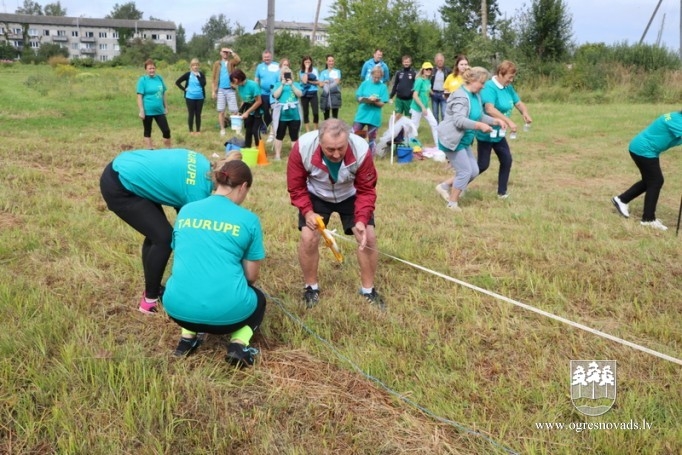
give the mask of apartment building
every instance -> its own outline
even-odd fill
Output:
[[[132,37],[151,40],[158,44],[164,44],[176,52],[176,27],[174,22],[165,21],[132,20],[53,16],[41,16],[0,13],[0,42],[7,42],[21,52],[26,45],[36,50],[44,43],[53,43],[69,50],[70,59],[91,58],[100,61],[109,61],[120,54],[119,35],[122,30],[132,30]],[[27,36],[23,34],[27,27]]]
[[[274,21],[274,29],[275,33],[279,32],[286,31],[294,35],[298,35],[312,40],[312,32],[314,27],[314,23],[289,22],[285,21]],[[313,44],[325,46],[328,44],[328,40],[327,23],[318,23]],[[259,20],[256,24],[253,29],[254,32],[266,31],[267,27],[267,20]]]

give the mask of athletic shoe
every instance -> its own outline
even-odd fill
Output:
[[[618,196],[614,196],[611,201],[619,213],[621,215],[626,218],[629,218],[629,209],[628,204],[624,203],[620,200]]]
[[[199,333],[193,338],[189,338],[181,337],[181,339],[173,354],[174,356],[179,357],[184,357],[188,356],[194,352],[203,342],[205,334]]]
[[[361,293],[369,304],[377,306],[380,310],[385,310],[385,303],[381,297],[376,291],[373,287],[370,293]]]
[[[259,353],[258,349],[235,342],[231,342],[228,346],[227,350],[226,361],[232,365],[238,367],[252,366],[254,363],[254,356]]]
[[[659,219],[655,219],[657,220],[649,221],[641,221],[640,223],[642,226],[646,226],[663,231],[665,231],[669,229],[664,225],[663,225]]]
[[[498,199],[507,199],[509,196],[509,194],[507,193],[503,194],[498,194]]]
[[[146,301],[145,294],[143,291],[143,295],[140,301],[138,308],[139,311],[145,314],[154,314],[158,312],[158,300],[155,302],[150,303]]]
[[[450,202],[447,204],[447,208],[455,212],[462,212],[462,210],[459,206],[457,202]]]
[[[220,132],[220,136],[224,136],[226,135],[226,131],[225,129],[221,129]]]
[[[435,189],[442,198],[447,202],[449,202],[450,196],[450,191],[445,187],[441,184],[439,183],[440,184],[436,185]]]
[[[319,303],[319,293],[320,293],[319,289],[313,290],[310,286],[306,286],[303,299],[308,309],[312,308]]]
[[[274,134],[269,134],[267,138],[266,143],[268,143],[268,144],[273,142],[275,138]]]

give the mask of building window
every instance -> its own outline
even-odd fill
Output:
[[[30,47],[36,49],[40,47],[40,42],[36,41],[31,41],[30,43]]]
[[[156,40],[155,41],[159,39],[159,35],[155,34],[152,34],[151,36],[152,40]]]
[[[99,50],[107,50],[107,44],[99,44]]]
[[[71,48],[75,50],[78,50],[79,48],[79,43],[72,43]]]
[[[64,30],[58,30],[57,32],[57,36],[66,36],[66,31]]]
[[[44,30],[43,32],[44,36],[50,36],[50,30]]]
[[[99,32],[99,38],[107,38],[107,32]]]
[[[103,61],[108,61],[108,56],[106,55],[100,55],[99,58],[99,60],[105,62]]]
[[[119,38],[119,33],[116,31],[115,30],[112,34],[112,38],[117,39]]]
[[[167,34],[166,37],[166,38],[168,41],[172,41],[172,36],[171,34]]]
[[[14,28],[13,30],[12,28],[12,33],[16,35],[22,35],[22,29],[20,28]]]
[[[114,51],[119,52],[120,50],[120,45],[118,44],[114,44],[113,49]]]
[[[30,28],[28,32],[29,36],[33,37],[38,36],[38,32],[37,29]]]
[[[72,37],[77,37],[79,36],[79,32],[77,31],[72,31],[71,34]]]
[[[91,32],[85,32],[85,35],[83,36],[90,38],[94,38],[94,32],[90,31]]]
[[[94,43],[83,43],[85,44],[84,47],[86,49],[95,49],[95,47]]]

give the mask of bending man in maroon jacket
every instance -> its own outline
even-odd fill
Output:
[[[309,309],[319,302],[318,272],[320,235],[317,230],[316,217],[321,215],[326,225],[333,212],[339,213],[345,235],[354,235],[358,244],[357,256],[361,275],[361,294],[370,303],[383,309],[385,304],[374,288],[374,280],[378,259],[373,213],[375,208],[377,175],[367,141],[350,133],[350,126],[338,119],[328,119],[321,123],[318,130],[302,135],[293,146],[288,160],[287,173],[287,184],[292,204],[299,209],[299,228],[301,235],[298,253],[305,283],[304,301]]]

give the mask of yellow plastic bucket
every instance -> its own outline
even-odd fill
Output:
[[[242,148],[241,150],[242,156],[242,160],[250,167],[254,167],[257,165],[258,155],[258,148]]]

